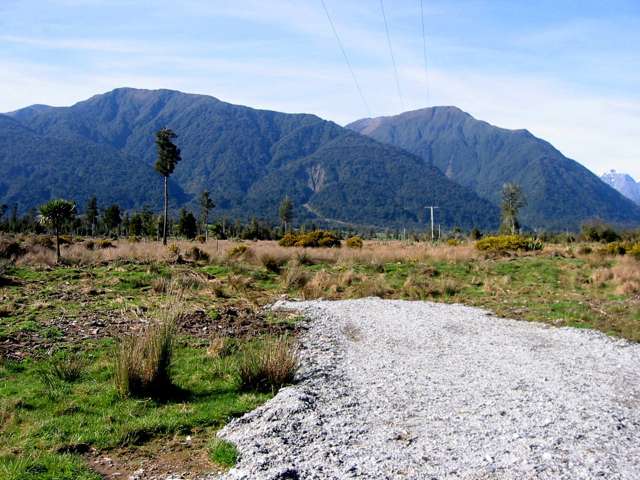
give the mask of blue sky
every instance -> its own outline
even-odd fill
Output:
[[[343,124],[365,116],[387,115],[431,105],[456,105],[481,119],[506,128],[527,128],[598,174],[613,167],[640,178],[640,1],[538,0],[458,0],[440,1],[423,0],[427,48],[427,68],[425,73],[419,0],[385,0],[384,4],[399,75],[401,97],[397,91],[379,0],[325,0],[362,89],[367,107],[357,92],[319,0],[151,1],[100,0],[0,0],[0,112],[36,103],[67,105],[116,87],[171,88],[189,92],[209,94],[230,102],[289,112],[310,112]]]

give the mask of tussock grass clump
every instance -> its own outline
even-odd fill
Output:
[[[237,341],[232,338],[218,335],[214,335],[211,339],[209,345],[207,349],[207,355],[212,358],[223,358],[233,354],[238,350],[238,345]]]
[[[282,279],[282,283],[285,289],[289,290],[294,289],[299,289],[304,287],[308,283],[309,279],[309,274],[305,271],[303,267],[296,263],[294,263],[289,265],[285,271],[281,275]]]
[[[326,295],[331,296],[336,290],[336,279],[326,271],[318,271],[303,288],[302,292],[304,299],[316,299],[324,297]]]
[[[157,399],[161,399],[170,394],[172,385],[170,371],[174,349],[174,345],[178,312],[173,306],[170,311],[165,313],[163,318],[159,321],[149,325],[140,334],[121,338],[118,343],[115,359],[115,373],[114,378],[117,391],[121,397],[149,397]]]
[[[171,279],[171,288],[174,290],[199,290],[205,287],[208,283],[208,279],[202,274],[195,271],[188,270],[180,273]]]
[[[87,365],[86,360],[81,354],[77,352],[65,353],[51,359],[50,364],[50,370],[53,375],[59,379],[66,382],[73,382],[80,379],[85,370]]]
[[[393,291],[389,286],[383,274],[372,277],[363,277],[359,282],[353,282],[349,295],[352,298],[356,298],[375,297],[384,298],[392,293]]]
[[[238,364],[238,376],[240,384],[243,389],[264,392],[276,391],[282,387],[292,382],[299,365],[297,345],[289,337],[281,336],[282,337],[260,339],[245,345],[241,349]]]
[[[87,365],[85,359],[78,353],[63,353],[52,357],[37,368],[36,373],[45,388],[45,395],[52,400],[65,390],[65,383],[71,383],[80,379],[84,372]]]
[[[260,262],[264,267],[267,271],[278,274],[281,272],[282,268],[287,262],[289,259],[287,256],[274,254],[274,253],[267,252],[262,254],[259,258]]]
[[[170,280],[164,277],[160,277],[152,280],[151,284],[152,290],[156,293],[166,293],[168,290],[170,286]]]
[[[227,277],[227,283],[232,290],[237,293],[245,293],[251,288],[254,283],[253,278],[239,274],[229,274]]]
[[[633,258],[623,258],[611,269],[612,276],[617,284],[616,293],[627,295],[636,295],[640,294],[640,262],[639,262]]]

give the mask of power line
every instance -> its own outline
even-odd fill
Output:
[[[424,66],[425,82],[427,106],[429,106],[429,83],[428,72],[427,51],[427,47],[425,27],[423,1],[424,0],[420,0],[421,25],[422,27],[423,50]]]
[[[352,66],[342,42],[335,27],[334,23],[328,10],[325,4],[324,0],[320,0],[335,37],[349,70],[353,80],[356,88],[363,103],[367,112],[368,116],[371,117],[371,111],[358,81]]]
[[[397,68],[390,35],[385,11],[384,4],[383,0],[380,0],[380,5],[383,17],[384,23],[388,46],[393,66],[395,76],[395,80],[398,94],[402,111],[404,111],[404,104],[400,85],[398,72]]]

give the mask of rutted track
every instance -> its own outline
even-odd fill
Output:
[[[275,307],[301,310],[309,319],[309,329],[303,337],[303,364],[298,385],[283,389],[272,401],[224,428],[221,436],[237,444],[242,459],[227,476],[232,479],[327,479],[356,478],[379,479],[640,479],[640,346],[609,338],[597,332],[563,328],[496,318],[481,310],[457,305],[365,299],[352,301],[280,303]]]

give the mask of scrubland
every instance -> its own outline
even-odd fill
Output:
[[[595,243],[546,244],[542,250],[501,252],[479,251],[473,242],[456,242],[452,245],[394,241],[365,241],[361,248],[311,248],[283,247],[272,241],[242,242],[211,240],[207,243],[176,241],[167,246],[151,241],[67,239],[59,265],[48,241],[33,237],[1,238],[0,244],[0,299],[0,478],[91,479],[110,472],[130,473],[159,455],[165,445],[173,445],[171,465],[162,466],[168,471],[186,465],[194,472],[231,465],[234,454],[232,446],[212,441],[213,433],[231,418],[254,408],[291,380],[297,366],[295,336],[302,322],[294,315],[263,308],[277,299],[342,299],[368,297],[423,300],[480,306],[501,316],[595,330],[634,341],[640,340],[640,261],[634,255],[624,255]]]

